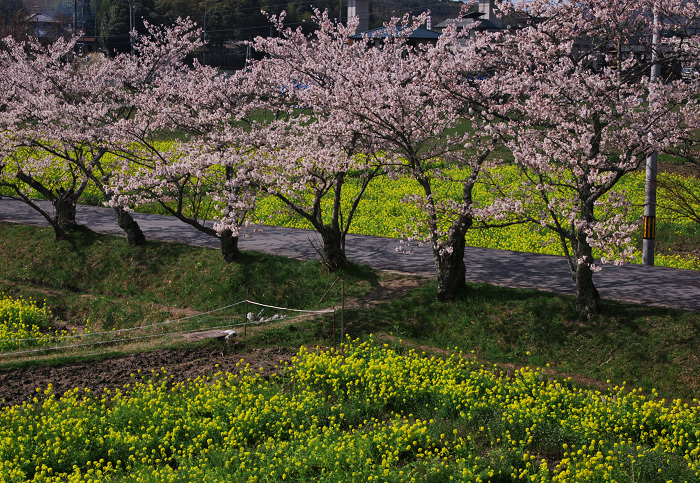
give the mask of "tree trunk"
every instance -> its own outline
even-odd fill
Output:
[[[68,238],[69,238],[69,233],[67,229],[63,228],[59,225],[56,223],[52,223],[52,228],[53,226],[55,239],[57,241],[64,240]]]
[[[348,264],[343,243],[343,238],[339,229],[335,229],[331,227],[325,226],[322,229],[318,229],[323,242],[323,261],[327,268],[332,272]]]
[[[600,312],[600,296],[593,282],[593,271],[590,266],[593,262],[592,249],[585,238],[585,234],[579,234],[577,243],[574,252],[577,258],[575,276],[577,293],[576,306],[578,315],[580,320],[589,320],[595,318]]]
[[[240,252],[238,248],[238,235],[234,236],[232,231],[228,229],[222,231],[219,237],[221,250],[223,258],[226,263],[230,263],[234,261],[238,256]]]
[[[115,207],[114,210],[117,216],[117,221],[120,228],[125,232],[129,245],[135,246],[139,246],[144,244],[146,240],[145,236],[137,222],[133,218],[127,211],[120,207]]]
[[[453,301],[458,295],[466,293],[466,267],[464,262],[465,242],[465,236],[463,234],[450,237],[446,246],[442,251],[433,249],[433,253],[435,261],[438,282],[437,299],[442,302]]]
[[[53,226],[56,240],[60,240],[65,238],[68,236],[68,232],[76,226],[76,200],[67,192],[61,188],[58,191],[58,196],[52,199],[51,202],[55,210]]]

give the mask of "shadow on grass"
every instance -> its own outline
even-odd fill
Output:
[[[557,371],[578,374],[588,378],[639,387],[647,391],[656,388],[664,395],[689,398],[698,397],[700,382],[695,375],[700,368],[700,359],[696,349],[700,342],[700,320],[698,314],[669,309],[604,301],[601,315],[591,323],[577,320],[574,297],[531,290],[520,290],[470,283],[467,293],[453,302],[443,303],[435,301],[436,284],[432,283],[412,292],[407,296],[371,310],[348,311],[348,332],[352,337],[384,331],[413,342],[441,348],[458,348],[486,361],[525,366],[544,366],[548,364]]]

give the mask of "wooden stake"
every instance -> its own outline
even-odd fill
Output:
[[[341,354],[344,355],[343,345],[344,341],[344,280],[341,280],[341,341],[340,339]]]
[[[248,320],[247,316],[249,308],[248,305],[249,293],[249,289],[246,289],[246,302],[244,316],[244,338],[247,338],[247,328]]]

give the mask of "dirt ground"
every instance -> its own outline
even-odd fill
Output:
[[[131,375],[140,372],[148,377],[151,371],[160,371],[163,367],[177,382],[222,372],[238,372],[236,364],[243,360],[257,371],[267,374],[277,371],[281,361],[288,361],[298,352],[294,349],[276,347],[247,349],[242,343],[224,344],[212,343],[204,347],[196,349],[168,349],[134,354],[101,360],[68,364],[10,369],[0,369],[0,407],[16,405],[29,400],[36,394],[37,387],[43,391],[51,384],[55,395],[60,395],[74,388],[89,388],[94,392],[121,387],[133,381]],[[358,300],[348,301],[346,307],[369,307],[404,295],[409,291],[425,283],[426,279],[396,275],[386,277],[366,296]]]
[[[133,381],[130,375],[139,373],[148,376],[152,370],[159,371],[163,368],[178,382],[220,372],[238,372],[236,365],[242,358],[255,369],[263,368],[263,373],[274,372],[281,361],[290,360],[295,353],[292,349],[272,348],[251,349],[243,351],[233,348],[222,350],[212,346],[199,349],[165,350],[135,354],[98,361],[83,362],[74,364],[26,368],[0,371],[0,405],[7,406],[19,404],[32,398],[38,388],[45,390],[51,383],[56,396],[75,388],[89,388],[94,392],[107,388],[114,389]]]

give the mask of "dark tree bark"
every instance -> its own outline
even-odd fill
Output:
[[[457,296],[466,293],[466,266],[464,262],[464,257],[466,241],[466,234],[472,226],[474,222],[473,216],[468,213],[462,213],[458,215],[451,225],[447,239],[443,244],[439,243],[437,216],[433,213],[430,218],[429,224],[433,248],[433,254],[435,262],[438,285],[436,297],[438,301],[447,302],[455,300]],[[480,171],[480,167],[487,157],[489,152],[484,152],[478,165],[474,166],[468,179],[462,185],[462,200],[465,206],[472,206],[473,200],[473,189]],[[426,176],[418,179],[419,183],[423,186],[426,196],[431,200],[433,195],[430,181]]]
[[[57,241],[58,240],[66,237],[69,231],[76,227],[76,214],[77,200],[72,190],[67,191],[60,187],[55,194],[50,200],[55,210],[53,225]]]
[[[76,225],[76,212],[77,202],[84,191],[88,184],[88,179],[84,178],[79,184],[77,178],[73,178],[71,187],[67,191],[64,187],[60,187],[54,191],[44,185],[38,180],[26,174],[21,170],[16,173],[15,177],[20,181],[35,190],[51,203],[54,209],[54,214],[48,213],[30,199],[17,184],[10,183],[6,185],[14,190],[22,201],[26,203],[39,212],[50,224],[54,230],[56,240],[64,239],[68,237],[70,232]]]
[[[371,180],[378,176],[379,169],[377,166],[362,182],[362,187],[359,194],[355,196],[351,208],[346,213],[346,218],[343,224],[342,199],[342,191],[346,176],[345,172],[336,173],[332,181],[325,185],[325,189],[317,189],[314,195],[314,202],[311,211],[297,205],[295,201],[279,193],[273,194],[299,215],[308,220],[321,237],[323,245],[322,249],[315,248],[321,257],[322,261],[329,271],[336,271],[349,263],[346,256],[345,247],[346,236],[351,225],[352,219],[362,196]],[[329,191],[332,186],[334,191],[332,215],[328,223],[324,223],[324,215],[321,206],[322,199]]]
[[[240,252],[238,248],[238,236],[234,236],[232,231],[228,229],[222,231],[219,236],[221,251],[223,258],[226,263],[230,263],[234,261],[239,256]]]
[[[316,227],[321,237],[323,244],[323,253],[324,263],[330,271],[335,271],[348,264],[345,252],[344,241],[344,237],[340,229],[326,225]]]
[[[438,284],[437,299],[442,302],[454,301],[458,295],[466,294],[466,266],[464,260],[466,241],[466,234],[473,224],[473,219],[470,215],[462,214],[453,222],[448,237],[441,250],[436,248],[434,243],[433,254],[435,262]],[[464,199],[471,202],[473,182],[464,187]]]
[[[145,236],[139,225],[133,218],[129,212],[120,207],[115,207],[114,210],[117,216],[117,221],[120,228],[125,232],[129,245],[135,246],[139,246],[144,244],[146,240]]]
[[[599,315],[601,307],[600,296],[593,282],[593,271],[591,267],[594,261],[592,248],[588,240],[588,235],[581,228],[576,228],[572,222],[569,233],[560,232],[563,246],[569,262],[569,267],[576,286],[576,307],[579,319],[583,321],[592,319]],[[582,180],[581,198],[587,201],[580,203],[580,219],[589,224],[594,221],[594,200],[591,196],[592,191]],[[573,258],[569,255],[566,245],[566,238],[572,243]]]
[[[449,246],[452,250],[451,253],[444,251],[440,254],[440,250],[433,250],[436,268],[438,284],[437,295],[437,299],[442,302],[453,301],[459,295],[466,293],[466,267],[464,262],[465,242],[464,233],[461,237],[457,236],[454,240],[450,239]]]
[[[601,301],[600,296],[593,282],[593,271],[590,266],[593,262],[592,249],[589,243],[587,242],[585,233],[577,232],[577,240],[574,244],[574,253],[578,261],[583,259],[584,263],[577,263],[574,275],[576,286],[576,308],[580,320],[590,320],[596,317],[600,313],[601,305]]]

